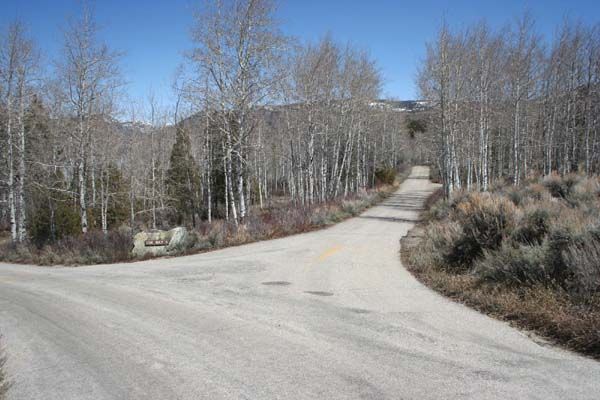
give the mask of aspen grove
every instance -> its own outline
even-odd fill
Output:
[[[93,10],[84,5],[78,18],[69,20],[63,30],[62,52],[54,59],[41,62],[45,56],[28,35],[26,24],[15,22],[2,33],[0,44],[0,131],[1,145],[0,220],[14,242],[32,242],[40,246],[67,237],[85,236],[90,229],[106,233],[119,229],[169,228],[178,225],[193,227],[223,219],[242,227],[249,215],[277,204],[298,207],[327,203],[373,188],[383,176],[413,158],[427,161],[430,152],[414,150],[408,157],[405,148],[427,148],[427,134],[406,135],[406,113],[399,112],[392,102],[379,100],[383,76],[368,52],[351,45],[342,45],[328,35],[316,43],[300,43],[282,34],[274,16],[275,4],[269,0],[206,1],[198,10],[191,32],[193,47],[188,49],[173,85],[177,104],[166,105],[150,92],[144,101],[131,101],[123,94],[126,84],[121,72],[122,53],[103,43]]]
[[[536,31],[534,18],[526,14],[514,23],[500,30],[491,29],[485,22],[460,30],[453,30],[444,23],[439,30],[436,40],[428,44],[426,56],[418,75],[418,83],[423,98],[429,100],[433,108],[430,118],[431,131],[435,131],[438,164],[446,194],[461,188],[487,190],[492,179],[507,178],[516,186],[527,175],[533,173],[548,175],[554,172],[561,174],[582,171],[588,175],[600,171],[600,122],[598,118],[600,111],[600,29],[598,25],[588,26],[567,20],[557,30],[551,42],[547,46]]]

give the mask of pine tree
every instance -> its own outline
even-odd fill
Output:
[[[170,164],[167,174],[167,192],[172,206],[176,213],[178,224],[186,224],[191,221],[192,226],[196,226],[196,218],[199,208],[199,188],[200,186],[198,168],[196,161],[192,155],[190,137],[186,130],[182,127],[178,125],[176,135],[176,140],[173,146],[170,157]]]

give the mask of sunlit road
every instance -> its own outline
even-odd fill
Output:
[[[399,240],[412,226],[424,198],[436,187],[427,180],[428,170],[418,166],[396,194],[381,205],[356,218],[321,231],[192,256],[127,264],[74,268],[44,268],[0,264],[0,325],[9,357],[8,372],[13,384],[9,399],[462,399],[600,399],[600,363],[552,347],[540,345],[515,329],[441,297],[418,283],[402,266],[399,257]]]

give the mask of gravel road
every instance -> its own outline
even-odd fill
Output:
[[[442,297],[420,284],[402,266],[399,257],[399,240],[413,225],[423,200],[436,186],[429,182],[427,167],[415,167],[410,177],[392,197],[358,217],[324,230],[192,256],[133,263],[74,268],[48,268],[0,264],[0,324],[9,356],[8,373],[13,383],[9,399],[450,399],[600,399],[600,363],[530,339],[526,334]]]

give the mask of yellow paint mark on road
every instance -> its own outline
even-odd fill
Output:
[[[323,261],[328,258],[342,250],[342,246],[337,245],[327,250],[320,255],[318,259],[320,260],[318,261]]]

